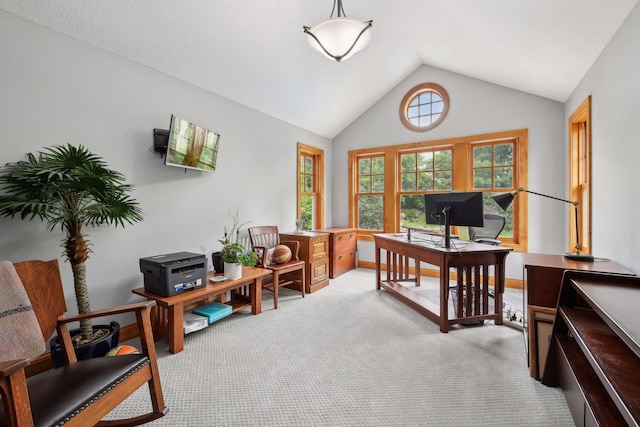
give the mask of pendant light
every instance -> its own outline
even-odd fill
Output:
[[[364,48],[369,42],[371,38],[371,34],[369,30],[372,26],[372,20],[364,22],[351,18],[346,17],[342,4],[342,0],[334,0],[332,12],[329,19],[321,22],[313,27],[304,26],[303,29],[307,36],[307,40],[311,47],[318,51],[327,57],[337,62],[343,61]],[[337,10],[337,17],[334,16]]]

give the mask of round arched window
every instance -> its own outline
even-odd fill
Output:
[[[433,83],[424,83],[411,88],[404,97],[400,105],[400,118],[402,122],[408,129],[420,132],[429,130],[440,124],[446,116],[449,108],[449,96],[445,89],[440,85]]]

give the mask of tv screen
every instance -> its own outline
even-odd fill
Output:
[[[220,135],[188,121],[173,114],[171,120],[168,139],[168,145],[165,160],[166,165],[199,170],[210,171],[215,171],[218,152]]]
[[[445,247],[450,248],[450,225],[461,226],[469,226],[482,227],[484,223],[483,218],[483,200],[481,192],[450,192],[446,193],[427,193],[424,195],[425,205],[425,219],[427,224],[434,224],[445,225]]]

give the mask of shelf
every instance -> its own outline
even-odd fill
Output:
[[[640,347],[638,343],[638,325],[640,321],[640,278],[600,273],[587,273],[574,271],[565,273],[562,284],[553,328],[552,339],[542,383],[552,386],[560,385],[564,391],[567,402],[577,425],[599,425],[608,426],[625,425],[638,426],[640,422]]]

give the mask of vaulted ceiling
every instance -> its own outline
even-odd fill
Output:
[[[562,102],[568,97],[638,0],[343,0],[346,16],[362,20],[373,20],[372,39],[366,49],[341,63],[332,62],[309,47],[301,26],[311,26],[329,17],[333,4],[331,0],[0,0],[1,9],[229,98],[279,119],[329,138],[335,136],[420,65],[426,64]]]

